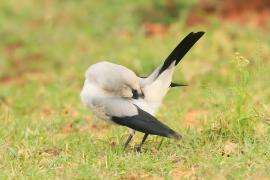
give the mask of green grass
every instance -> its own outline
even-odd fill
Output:
[[[145,36],[140,22],[141,9],[147,10],[151,5],[143,1],[133,4],[129,1],[120,1],[117,6],[104,1],[93,2],[85,0],[75,1],[45,1],[23,0],[19,2],[14,0],[0,2],[0,117],[0,179],[112,179],[163,178],[168,179],[175,178],[238,179],[270,177],[270,139],[269,118],[270,88],[269,83],[270,60],[270,34],[252,24],[245,26],[220,22],[210,17],[211,24],[185,28],[182,15],[175,19],[167,32],[161,36]],[[133,147],[141,141],[142,134],[138,133],[128,149],[124,152],[122,145],[129,134],[125,128],[108,125],[96,118],[80,102],[79,95],[84,77],[84,72],[89,65],[104,59],[127,66],[140,75],[147,75],[165,59],[181,38],[191,31],[206,31],[205,35],[183,60],[173,76],[175,81],[189,83],[188,87],[171,90],[166,97],[157,117],[184,136],[183,140],[178,142],[164,138],[152,136],[147,140],[142,153],[135,152]]]

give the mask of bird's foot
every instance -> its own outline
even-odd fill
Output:
[[[142,153],[140,152],[142,152],[142,148],[143,147],[139,146],[135,148],[136,152]]]

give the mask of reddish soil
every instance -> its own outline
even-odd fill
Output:
[[[269,23],[270,17],[270,0],[254,0],[250,1],[242,0],[228,0],[224,1],[212,0],[200,0],[198,4],[193,7],[188,15],[186,23],[190,26],[199,24],[206,23],[205,17],[210,15],[214,15],[225,21],[236,22],[236,23],[245,24],[249,23],[250,18],[255,19],[255,20],[259,26],[264,27]]]

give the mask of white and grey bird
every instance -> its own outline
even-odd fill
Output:
[[[100,118],[107,121],[130,128],[131,132],[125,144],[125,148],[128,145],[136,131],[141,132],[145,134],[138,148],[139,151],[149,134],[157,135],[165,137],[180,139],[181,135],[176,132],[155,118],[154,115],[158,109],[163,99],[170,87],[181,86],[180,84],[172,83],[172,76],[175,67],[190,49],[201,37],[205,33],[201,32],[194,33],[192,32],[183,39],[160,66],[149,76],[145,78],[137,77],[135,73],[123,66],[106,62],[101,62],[90,66],[86,72],[84,85],[80,95],[83,104],[92,110]]]

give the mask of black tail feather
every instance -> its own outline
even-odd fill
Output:
[[[163,65],[159,72],[159,75],[170,66],[170,64],[174,61],[176,61],[176,65],[178,64],[185,55],[192,47],[204,34],[204,32],[196,32],[198,33],[191,32],[182,40],[165,60]]]
[[[180,84],[172,82],[170,85],[171,88],[176,87],[189,86],[186,84]]]
[[[172,88],[176,87],[189,86],[186,84],[182,84],[171,82],[170,87]],[[139,78],[148,78],[143,76],[142,76]]]

